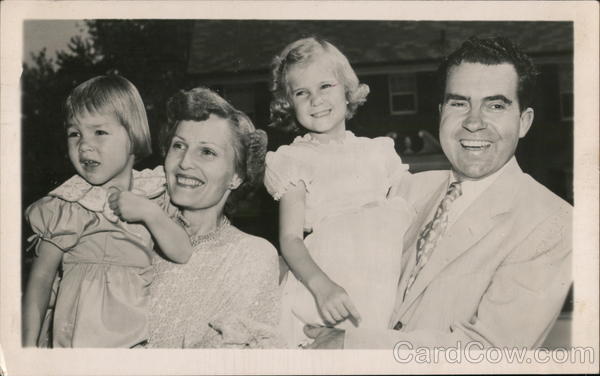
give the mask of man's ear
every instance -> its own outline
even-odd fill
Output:
[[[229,185],[229,189],[231,190],[235,190],[236,189],[241,185],[243,181],[242,180],[237,173],[234,173],[234,174],[231,181]]]
[[[440,104],[442,103],[438,104],[438,114],[442,115],[441,114],[442,110],[442,104]]]
[[[530,107],[528,107],[528,108],[521,112],[520,118],[519,120],[520,124],[519,131],[519,138],[523,138],[528,132],[532,124],[534,117],[534,110]]]

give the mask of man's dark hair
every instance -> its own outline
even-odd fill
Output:
[[[538,72],[530,57],[525,54],[520,48],[505,38],[501,37],[494,37],[481,39],[476,37],[472,37],[461,45],[461,47],[446,57],[441,64],[438,70],[440,97],[440,103],[443,103],[448,72],[453,66],[457,66],[464,62],[471,63],[478,63],[488,65],[495,65],[508,63],[514,66],[518,76],[518,85],[517,92],[520,112],[532,106],[536,80]]]

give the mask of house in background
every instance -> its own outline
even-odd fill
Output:
[[[251,116],[256,125],[269,133],[269,150],[290,142],[295,135],[268,128],[270,95],[269,86],[271,59],[287,44],[299,38],[316,35],[331,42],[347,56],[361,81],[369,85],[370,93],[367,102],[347,124],[349,129],[362,136],[396,135],[397,150],[413,171],[447,168],[449,164],[438,144],[438,96],[436,70],[442,58],[471,36],[503,36],[515,42],[532,57],[540,72],[535,102],[535,121],[529,133],[518,145],[517,158],[523,170],[567,201],[573,203],[572,185],[573,175],[573,25],[569,22],[522,22],[340,21],[195,20],[192,28],[187,72],[190,87],[204,85],[217,90],[237,107]],[[238,217],[237,224],[277,244],[277,213],[272,201],[263,191],[259,198],[260,208],[244,220],[244,216]],[[564,304],[563,312],[544,345],[549,348],[566,347],[570,341],[570,313],[572,309],[572,291]]]
[[[371,136],[396,135],[398,152],[414,171],[436,168],[446,168],[448,164],[436,143],[438,124],[438,96],[435,72],[442,57],[455,49],[472,35],[482,36],[501,35],[517,43],[532,57],[540,70],[534,124],[528,136],[520,142],[517,157],[523,169],[566,200],[572,202],[573,100],[573,25],[569,22],[533,22],[341,21],[198,20],[193,23],[187,71],[189,86],[206,85],[218,91],[235,105],[251,116],[257,126],[268,131],[270,138],[270,149],[291,141],[295,135],[269,128],[269,85],[271,60],[287,43],[302,37],[317,35],[333,43],[347,56],[362,82],[368,84],[371,90],[367,102],[347,125],[357,135]]]

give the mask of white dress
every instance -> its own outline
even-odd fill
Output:
[[[265,185],[270,194],[278,201],[289,188],[303,182],[306,188],[304,231],[310,234],[303,240],[311,256],[323,271],[335,282],[346,290],[362,317],[360,328],[386,328],[393,309],[400,270],[403,237],[413,215],[406,202],[398,197],[388,199],[387,195],[391,186],[399,182],[407,172],[408,166],[401,161],[390,138],[381,137],[373,139],[356,136],[347,130],[344,139],[327,143],[320,143],[308,134],[295,139],[293,143],[267,154]],[[289,272],[282,303],[281,329],[291,347],[303,341],[302,328],[305,324],[324,325],[312,294]],[[347,320],[338,325],[343,328],[353,324]]]

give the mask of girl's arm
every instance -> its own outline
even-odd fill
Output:
[[[334,324],[350,316],[355,319],[357,324],[360,320],[360,315],[344,289],[333,282],[320,268],[311,257],[303,241],[303,231],[305,204],[305,187],[303,183],[299,183],[296,187],[290,188],[280,199],[280,242],[282,254],[296,278],[306,286],[316,299],[318,307],[325,321]]]
[[[188,235],[185,230],[171,219],[157,204],[146,198],[127,191],[122,191],[115,190],[110,193],[108,200],[110,208],[114,211],[117,216],[129,222],[143,222],[154,237],[158,245],[164,254],[172,261],[178,263],[186,263],[192,255],[193,249]]]
[[[53,284],[55,278],[63,256],[63,251],[53,244],[47,241],[42,240],[38,249],[38,254],[33,261],[28,282],[23,301],[23,326],[22,339],[24,347],[36,346],[40,333],[40,329],[47,310]]]

